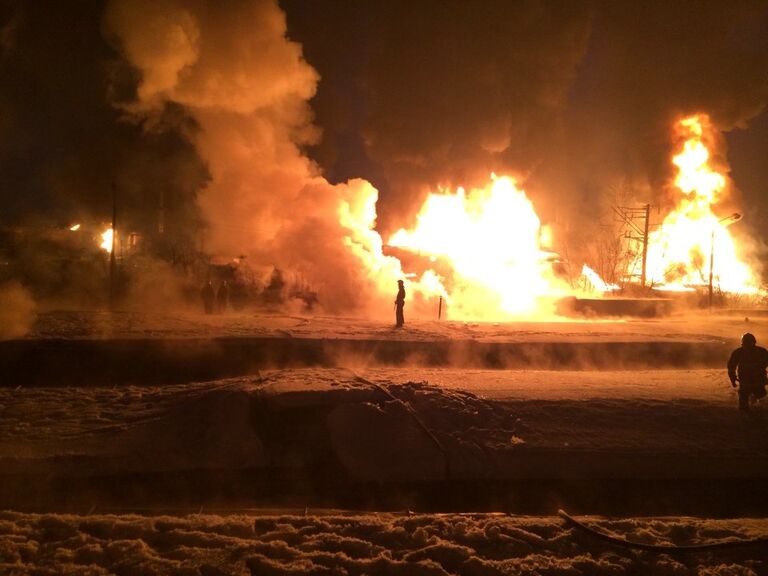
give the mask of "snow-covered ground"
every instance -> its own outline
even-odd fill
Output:
[[[610,370],[656,368],[710,368],[722,366],[741,333],[748,329],[756,332],[760,341],[766,322],[762,317],[746,322],[744,318],[717,316],[690,318],[676,317],[647,321],[516,323],[409,322],[405,329],[397,330],[388,324],[357,319],[257,314],[227,314],[219,316],[143,314],[131,312],[43,312],[24,339],[0,341],[0,371],[5,374],[2,385],[15,386],[146,384],[161,385],[245,375],[270,367],[335,366],[375,367],[390,366],[474,368]]]
[[[566,525],[557,517],[510,516],[502,514],[451,514],[441,515],[313,513],[310,509],[306,515],[224,515],[198,514],[179,516],[116,515],[95,513],[85,515],[0,512],[0,573],[11,575],[177,574],[182,575],[364,575],[443,576],[455,574],[480,576],[519,575],[627,576],[636,574],[662,576],[759,576],[768,573],[768,551],[754,546],[725,551],[674,554],[629,550],[613,547]],[[646,544],[685,545],[768,536],[768,520],[706,520],[690,518],[632,518],[622,519],[586,518],[590,524],[612,534]]]
[[[27,334],[26,338],[184,338],[282,336],[313,338],[348,338],[424,340],[456,340],[467,339],[488,342],[548,342],[554,340],[566,342],[597,341],[708,341],[737,340],[744,331],[765,332],[768,339],[768,318],[764,316],[722,315],[681,315],[655,319],[630,319],[581,321],[571,320],[544,322],[513,322],[491,323],[406,319],[405,329],[396,330],[392,323],[356,318],[346,318],[312,315],[294,315],[259,313],[231,313],[210,316],[190,313],[167,313],[114,312],[94,311],[54,311],[39,313]]]
[[[5,474],[99,475],[198,469],[297,468],[309,473],[316,449],[325,449],[338,473],[360,481],[413,481],[451,479],[513,478],[751,477],[768,471],[768,423],[765,407],[759,404],[748,416],[735,410],[735,394],[722,370],[580,372],[570,371],[516,371],[375,368],[368,370],[308,368],[264,371],[257,376],[166,387],[0,388],[0,462]]]
[[[768,502],[763,490],[738,494],[746,487],[762,486],[768,476],[768,410],[761,404],[748,415],[739,413],[724,368],[694,367],[662,371],[649,357],[647,370],[495,370],[422,365],[392,366],[339,355],[331,365],[273,369],[260,367],[241,377],[178,384],[112,385],[95,379],[89,386],[17,386],[4,380],[0,397],[0,506],[51,513],[0,512],[0,573],[79,574],[563,574],[768,575],[766,551],[747,550],[674,555],[618,550],[566,526],[559,518],[476,514],[317,514],[312,482],[323,484],[322,500],[345,499],[340,490],[362,486],[387,494],[392,486],[422,486],[439,493],[443,484],[470,482],[474,491],[486,486],[521,487],[520,495],[483,508],[518,513],[541,484],[557,482],[560,497],[594,482],[619,491],[582,500],[578,512],[596,511],[588,504],[599,503],[612,514],[679,514],[703,495],[717,500],[700,508],[717,516],[764,515]],[[674,318],[641,321],[484,324],[412,320],[401,332],[386,324],[354,319],[274,315],[151,315],[135,313],[55,312],[40,315],[23,342],[44,348],[46,341],[133,339],[168,341],[183,348],[186,339],[271,337],[291,339],[444,342],[688,343],[717,344],[727,351],[745,329],[768,339],[765,318],[724,317]],[[712,519],[680,517],[590,519],[602,528],[640,542],[682,544],[768,535],[766,519]],[[309,514],[230,514],[251,505],[269,505],[275,483],[287,491],[298,489]],[[211,504],[230,507],[228,514],[180,516],[183,506],[210,511]],[[232,478],[240,482],[231,501],[208,498]],[[387,501],[388,509],[417,508],[418,499],[397,501],[397,494]],[[452,493],[449,509],[472,509],[472,502]],[[537,505],[551,515],[564,500],[542,498]],[[130,490],[141,482],[148,491],[159,484],[172,490],[161,494]],[[151,516],[130,515],[128,507],[152,507]],[[175,516],[157,516],[161,504],[175,509]],[[695,491],[705,485],[719,487],[716,493]],[[83,512],[83,516],[53,513],[62,510]],[[444,502],[435,496],[431,510]],[[734,497],[739,510],[729,512]]]

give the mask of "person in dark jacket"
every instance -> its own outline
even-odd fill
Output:
[[[750,333],[745,333],[741,340],[742,346],[733,351],[728,362],[728,373],[731,384],[734,388],[738,387],[739,409],[743,411],[749,411],[750,400],[758,400],[766,395],[766,370],[768,366],[768,350],[757,345],[756,337]]]
[[[404,307],[406,292],[405,294],[404,284],[403,280],[398,280],[398,290],[395,302],[396,318],[396,326],[401,328],[404,324]]]

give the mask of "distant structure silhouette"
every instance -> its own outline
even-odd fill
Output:
[[[396,298],[394,302],[395,303],[396,319],[396,327],[402,327],[404,324],[404,308],[406,292],[405,292],[403,280],[398,280],[398,290]]]
[[[217,292],[216,297],[216,308],[218,313],[222,313],[225,312],[228,305],[229,299],[229,288],[228,283],[225,279],[220,285]]]
[[[204,310],[206,314],[213,314],[214,311],[215,295],[212,283],[213,282],[209,281],[202,287],[201,294],[202,297]]]
[[[760,399],[766,396],[766,370],[768,366],[768,350],[757,345],[756,337],[750,333],[744,333],[741,339],[741,346],[732,352],[727,365],[731,384],[735,389],[738,383],[739,410],[748,411],[751,401]]]
[[[274,268],[271,276],[270,281],[264,290],[263,297],[266,304],[279,304],[283,302],[284,298],[285,279],[280,269]]]

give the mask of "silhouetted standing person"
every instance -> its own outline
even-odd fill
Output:
[[[751,399],[760,399],[766,395],[766,370],[768,366],[768,350],[762,347],[757,346],[755,336],[750,333],[745,333],[742,337],[741,342],[742,346],[733,351],[728,362],[728,374],[733,387],[738,387],[739,409],[748,412]]]
[[[398,290],[395,302],[396,318],[396,326],[401,328],[404,324],[404,308],[405,300],[406,292],[405,294],[404,284],[403,280],[398,280]]]
[[[206,314],[213,314],[214,310],[215,295],[213,287],[212,282],[208,281],[201,290],[201,294],[203,302],[204,310]]]
[[[217,292],[216,299],[216,304],[217,312],[221,313],[225,312],[228,304],[229,298],[229,289],[227,281],[223,281],[220,285]]]

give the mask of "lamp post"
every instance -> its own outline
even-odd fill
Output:
[[[713,225],[711,236],[710,267],[709,273],[708,292],[708,303],[710,311],[712,310],[713,300],[713,271],[714,261],[715,239],[715,233],[716,229]],[[718,224],[727,222],[726,226],[738,221],[743,217],[738,213],[734,213],[731,215],[723,218],[717,221]]]
[[[109,306],[111,311],[115,310],[117,298],[116,279],[116,258],[117,236],[117,189],[114,181],[112,184],[112,221],[111,225],[112,233],[109,266]]]

